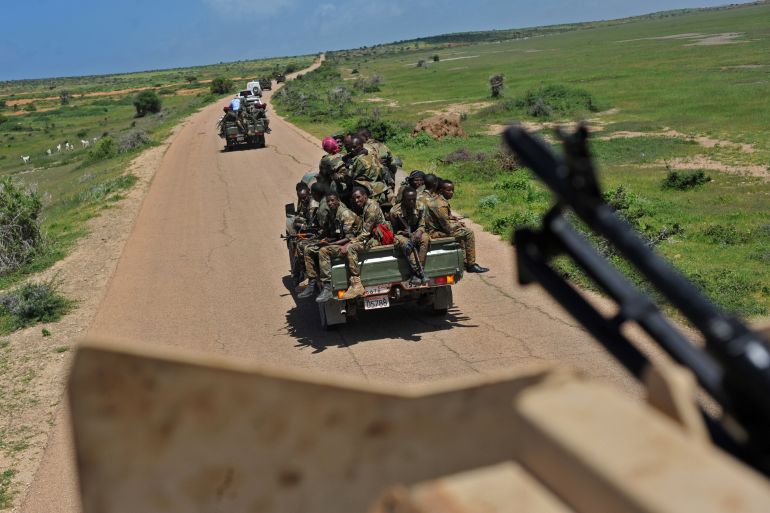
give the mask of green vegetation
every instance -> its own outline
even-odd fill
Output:
[[[151,90],[140,91],[133,103],[136,110],[136,117],[142,117],[149,113],[157,113],[161,111],[161,101],[157,94]]]
[[[22,188],[7,177],[0,180],[0,274],[6,274],[14,271],[31,260],[39,250],[42,240],[39,223],[39,218],[42,205],[40,197],[34,190]]]
[[[56,283],[52,280],[36,283],[26,283],[18,288],[6,294],[0,295],[0,334],[7,334],[13,331],[42,322],[52,322],[58,320],[72,308],[73,302],[60,295]]]
[[[135,184],[136,178],[125,173],[129,162],[143,150],[164,140],[178,121],[220,98],[210,92],[210,81],[217,76],[244,82],[241,77],[255,77],[290,66],[308,66],[314,57],[305,57],[244,61],[197,67],[114,75],[0,82],[0,105],[6,106],[0,119],[0,180],[11,178],[18,189],[24,191],[34,186],[40,203],[37,216],[41,235],[36,248],[11,269],[0,265],[0,291],[19,283],[26,277],[48,267],[68,253],[77,239],[85,233],[85,223],[112,202],[121,199],[123,191]],[[163,105],[143,101],[135,107],[135,100],[156,97]],[[0,198],[0,217],[7,209],[7,200]],[[30,164],[24,165],[19,155],[30,155]],[[34,104],[35,111],[27,112],[24,106]],[[65,149],[65,141],[74,146],[72,150]],[[87,140],[91,143],[87,148],[80,140]],[[6,254],[0,248],[0,260]],[[142,110],[143,117],[135,117]]]
[[[0,473],[0,509],[6,509],[12,506],[13,493],[11,492],[12,480],[16,473],[17,472],[11,468]]]
[[[591,147],[598,164],[603,186],[618,209],[662,254],[726,308],[744,315],[766,315],[770,309],[770,243],[766,208],[770,182],[762,170],[770,165],[770,145],[765,132],[770,120],[770,105],[766,100],[770,38],[770,3],[761,3],[727,8],[660,13],[638,18],[581,25],[443,36],[330,54],[322,68],[287,87],[274,103],[289,119],[320,137],[375,120],[390,128],[385,138],[392,151],[403,159],[406,170],[419,169],[452,179],[457,185],[453,206],[506,239],[516,227],[535,224],[552,203],[551,195],[525,170],[519,169],[499,154],[500,139],[491,130],[516,118],[547,137],[557,125],[588,118],[592,133]],[[441,112],[465,112],[463,126],[468,138],[435,141],[426,136],[410,137],[415,122]],[[505,76],[500,100],[490,100],[490,76]],[[369,93],[353,85],[380,76],[377,93]],[[567,265],[561,270],[588,287],[588,281]],[[610,255],[612,249],[595,242]],[[328,94],[335,89],[349,94]],[[637,282],[630,269],[622,269]],[[698,136],[712,141],[700,144]],[[748,176],[742,169],[756,169]],[[440,60],[431,59],[440,50]]]
[[[234,82],[227,78],[221,77],[217,77],[212,80],[210,88],[212,94],[219,94],[217,95],[226,94],[232,92],[234,87]]]

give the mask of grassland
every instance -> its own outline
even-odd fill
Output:
[[[189,68],[114,75],[0,82],[0,137],[0,177],[10,176],[24,184],[35,188],[44,198],[43,229],[47,235],[47,244],[34,261],[12,274],[0,275],[0,290],[6,289],[30,274],[46,268],[66,254],[78,238],[84,234],[86,221],[121,197],[122,192],[135,182],[125,173],[129,162],[145,148],[163,141],[180,120],[218,98],[210,93],[210,80],[219,76],[232,79],[237,87],[253,78],[267,75],[275,70],[298,69],[312,63],[313,56],[236,62]],[[154,90],[163,102],[160,113],[137,117],[133,101],[140,90]],[[96,141],[110,139],[115,143],[110,151],[99,153]],[[22,162],[21,155],[30,156],[29,164]],[[64,148],[66,141],[75,148],[69,151]],[[89,148],[82,145],[81,140],[91,141]]]
[[[460,34],[443,46],[428,42],[430,48],[400,47],[396,50],[341,52],[329,55],[328,65],[290,86],[277,105],[291,120],[320,136],[354,125],[359,117],[375,117],[396,128],[388,145],[405,160],[405,168],[429,170],[460,183],[454,206],[503,238],[521,224],[533,223],[550,206],[550,196],[525,171],[506,168],[496,156],[500,141],[495,128],[517,119],[548,136],[553,125],[581,119],[588,120],[593,132],[592,148],[598,162],[605,190],[620,194],[635,224],[652,239],[661,238],[658,249],[726,308],[747,316],[766,316],[770,305],[770,220],[768,213],[770,146],[766,130],[770,123],[770,7],[767,3],[726,9],[699,11],[631,20],[527,39],[469,44]],[[440,112],[462,113],[468,137],[432,141],[405,135],[415,122]],[[689,190],[666,189],[662,186],[669,170],[701,170],[713,180]],[[561,88],[563,108],[535,113],[523,100],[533,91],[542,98],[546,86]],[[501,99],[490,98],[487,78],[500,72],[505,76],[505,89]],[[461,148],[480,155],[464,161],[444,164],[445,157]],[[376,87],[367,87],[375,76]]]

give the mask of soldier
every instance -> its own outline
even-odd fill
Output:
[[[318,244],[308,247],[305,256],[305,264],[309,282],[308,287],[297,296],[301,298],[311,297],[315,288],[316,281],[320,282],[321,292],[316,299],[317,302],[324,302],[333,298],[333,292],[331,284],[331,260],[337,256],[346,255],[351,276],[360,276],[357,254],[352,255],[348,253],[348,244],[356,235],[360,229],[361,220],[356,214],[343,205],[337,192],[331,191],[325,197],[330,212],[321,232]],[[315,258],[319,259],[316,267]]]
[[[366,293],[360,278],[360,272],[358,268],[358,255],[366,250],[380,245],[383,237],[387,237],[386,232],[393,236],[387,221],[377,202],[369,198],[367,189],[360,186],[354,186],[351,197],[352,209],[362,220],[358,231],[343,250],[343,254],[347,253],[351,277],[350,286],[341,298],[346,300],[356,298]],[[351,263],[355,261],[355,273]],[[385,243],[390,243],[389,238]]]
[[[438,194],[438,187],[441,179],[432,173],[427,173],[424,178],[424,185],[425,189],[420,193],[418,193],[418,198],[417,200],[418,204],[426,209],[426,216],[429,204]]]
[[[352,180],[367,189],[371,198],[376,200],[382,208],[389,208],[393,203],[394,197],[393,193],[388,187],[383,180],[383,169],[376,155],[370,153],[364,148],[363,141],[357,137],[352,138],[352,148],[350,154],[352,157],[348,166],[349,175]]]
[[[390,213],[391,222],[395,236],[395,245],[397,249],[403,252],[410,265],[412,275],[409,281],[411,285],[415,286],[425,283],[424,268],[430,241],[430,236],[426,233],[425,222],[425,207],[417,204],[417,191],[413,188],[408,186],[403,189],[402,201],[394,206]]]
[[[295,231],[295,248],[293,272],[293,277],[296,284],[301,283],[304,279],[306,274],[305,265],[305,255],[307,247],[315,243],[315,237],[314,228],[316,224],[315,218],[318,204],[312,197],[310,188],[303,182],[299,182],[296,188],[298,201],[295,215],[292,226]]]
[[[454,196],[454,184],[449,180],[443,180],[439,187],[439,194],[432,196],[428,204],[426,227],[431,239],[451,236],[457,238],[465,251],[465,267],[467,272],[474,273],[483,273],[490,270],[476,263],[475,244],[475,237],[473,231],[466,227],[451,214],[451,208],[448,201]]]
[[[408,187],[414,188],[418,196],[425,190],[425,185],[424,183],[425,175],[422,171],[414,170],[402,183],[396,196],[396,205],[402,201],[402,197],[404,190]]]
[[[364,128],[360,128],[357,133],[358,137],[362,140],[368,152],[376,154],[383,168],[383,177],[384,181],[391,189],[395,189],[395,177],[398,169],[391,151],[385,144],[372,138],[368,129]]]
[[[343,161],[339,154],[340,148],[335,139],[331,137],[325,137],[322,142],[322,147],[326,153],[321,159],[319,166],[319,170],[318,181],[326,185],[331,190],[336,190],[337,192],[344,193],[346,186],[347,170]]]

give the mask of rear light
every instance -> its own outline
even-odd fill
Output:
[[[337,293],[338,299],[342,299],[345,292],[344,290],[338,290]]]
[[[443,285],[447,284],[447,277],[443,276],[435,278],[435,283],[439,285]]]
[[[436,277],[434,280],[435,284],[438,285],[445,285],[449,284],[450,285],[455,283],[455,279],[454,275],[446,275],[448,276],[444,276]]]
[[[455,283],[455,279],[454,275],[448,275],[446,278],[446,283],[449,284],[453,284]]]

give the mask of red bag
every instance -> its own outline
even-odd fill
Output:
[[[372,234],[382,245],[386,245],[393,244],[395,239],[393,231],[385,224],[376,224],[372,229]]]

